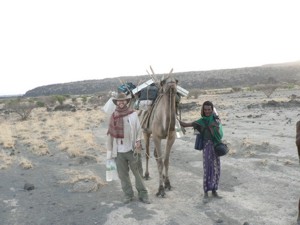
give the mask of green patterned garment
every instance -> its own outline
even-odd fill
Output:
[[[220,121],[216,116],[215,114],[211,114],[213,115],[201,117],[200,119],[192,123],[195,130],[196,128],[200,133],[204,132],[203,135],[204,135],[204,139],[212,139],[213,143],[216,144],[220,142],[223,136],[223,130],[222,125]],[[215,138],[211,138],[211,134],[212,133],[214,137]],[[208,130],[209,128],[211,132],[210,134],[209,130]],[[205,129],[206,126],[208,129]]]

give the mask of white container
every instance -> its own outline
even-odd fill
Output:
[[[106,181],[108,182],[112,181],[112,171],[108,170],[106,170]]]
[[[188,90],[187,92],[187,90],[183,88],[178,85],[177,86],[177,92],[183,96],[186,96],[184,97],[188,96],[189,92]]]

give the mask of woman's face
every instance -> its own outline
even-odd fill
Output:
[[[205,116],[210,116],[211,115],[213,111],[212,107],[208,105],[204,105],[203,107],[203,111]]]

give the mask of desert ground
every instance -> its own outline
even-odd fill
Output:
[[[119,181],[106,182],[105,175],[106,152],[105,145],[108,116],[101,110],[101,106],[88,110],[82,109],[75,112],[48,112],[43,108],[35,109],[28,120],[21,121],[14,115],[1,115],[0,146],[0,225],[66,225],[123,224],[192,225],[196,224],[211,225],[295,225],[297,216],[297,205],[300,194],[299,158],[296,151],[295,140],[296,123],[300,118],[300,88],[278,89],[268,99],[263,92],[247,90],[235,92],[208,92],[196,98],[182,99],[182,121],[193,121],[199,118],[201,104],[206,100],[211,100],[216,107],[224,127],[224,139],[231,151],[221,158],[221,174],[219,190],[222,199],[210,198],[208,203],[202,203],[203,194],[202,183],[203,170],[202,165],[202,152],[193,149],[195,137],[192,128],[187,128],[185,135],[175,141],[170,158],[170,181],[173,188],[166,193],[166,198],[155,197],[158,187],[158,174],[154,156],[151,153],[150,166],[150,180],[145,181],[150,194],[151,204],[143,204],[136,199],[125,206],[122,202],[123,195]],[[143,152],[143,165],[145,165],[145,157]]]

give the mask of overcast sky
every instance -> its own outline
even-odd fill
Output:
[[[174,72],[193,71],[259,66],[264,64],[296,61],[300,60],[300,31],[299,27],[300,17],[298,0],[148,0],[81,0],[1,0],[0,5],[0,95],[23,94],[27,91],[36,87],[50,84],[131,75],[129,76],[144,75],[151,64],[156,73],[168,73],[172,67]]]

